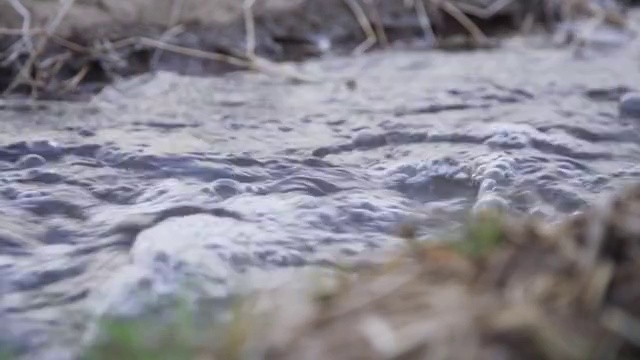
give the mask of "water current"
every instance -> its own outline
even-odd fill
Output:
[[[268,74],[241,72],[214,78],[189,77],[162,72],[116,83],[87,104],[50,103],[35,110],[6,107],[0,113],[0,319],[3,329],[0,341],[30,358],[65,358],[56,335],[74,324],[72,311],[136,313],[147,300],[172,291],[183,279],[195,280],[208,295],[224,296],[246,274],[321,265],[399,243],[392,233],[399,223],[422,216],[425,238],[456,227],[470,211],[489,206],[553,219],[557,214],[574,212],[612,188],[640,176],[640,135],[633,120],[618,116],[618,97],[640,85],[637,43],[604,52],[530,46],[512,40],[504,49],[454,53],[397,51],[373,53],[353,58],[329,57],[297,65],[298,70],[317,78],[319,82],[297,83]]]

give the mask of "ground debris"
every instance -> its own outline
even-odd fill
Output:
[[[591,17],[597,22],[625,26],[626,18],[617,7],[605,7],[586,0],[535,1],[490,0],[312,0],[289,2],[289,6],[282,6],[283,1],[269,1],[280,5],[268,11],[248,0],[234,2],[219,0],[201,4],[196,0],[182,0],[182,13],[168,1],[150,5],[147,0],[132,1],[128,8],[118,2],[106,1],[92,5],[71,0],[63,1],[51,21],[43,22],[52,11],[52,3],[14,0],[0,6],[0,91],[4,96],[17,95],[48,99],[85,99],[117,79],[160,70],[165,70],[194,75],[213,75],[244,69],[263,71],[297,81],[308,81],[308,76],[275,66],[274,62],[303,60],[327,53],[360,53],[376,48],[385,48],[397,43],[409,43],[422,47],[446,49],[475,49],[498,46],[497,38],[506,32],[519,31],[534,24],[553,24],[564,18]],[[222,11],[210,11],[211,19],[202,18],[207,11],[193,12],[193,8],[215,8],[217,2]],[[22,18],[21,26],[15,21]],[[3,16],[2,12],[16,16]]]
[[[493,228],[493,242],[478,246],[472,251],[454,243],[412,245],[410,250],[376,270],[367,270],[332,294],[329,301],[314,302],[305,317],[290,318],[286,311],[270,317],[268,336],[260,335],[265,342],[263,357],[269,359],[493,359],[618,359],[633,358],[640,355],[638,267],[640,263],[638,218],[640,184],[625,189],[603,204],[594,205],[583,213],[552,225],[539,223],[532,219],[517,219],[493,216],[475,220],[475,228],[458,241],[468,244],[479,241],[478,222]],[[290,324],[280,333],[277,319],[298,324],[292,329]],[[280,297],[269,301],[287,303],[286,291]]]

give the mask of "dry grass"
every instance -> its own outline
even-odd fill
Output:
[[[269,326],[256,336],[265,342],[256,358],[271,359],[562,359],[630,359],[640,357],[640,225],[640,184],[624,190],[603,206],[590,208],[581,215],[566,219],[556,225],[541,224],[532,219],[516,219],[486,214],[472,220],[460,240],[423,244],[410,238],[408,250],[376,269],[359,272],[356,278],[343,281],[331,291],[324,290],[321,297],[307,296],[307,305],[291,304],[290,294],[281,290],[269,296],[272,303],[281,303],[285,311],[270,315]],[[286,311],[306,306],[305,312]]]
[[[167,31],[158,38],[134,37],[113,41],[106,39],[96,39],[90,45],[82,46],[56,35],[56,30],[74,4],[74,0],[65,0],[61,2],[59,10],[44,28],[33,28],[32,17],[27,8],[18,0],[9,0],[11,5],[23,19],[22,27],[13,29],[0,28],[0,36],[18,36],[18,40],[0,55],[0,67],[19,69],[17,75],[4,90],[3,96],[11,94],[20,86],[29,88],[33,99],[38,98],[41,92],[64,94],[75,90],[90,72],[89,65],[81,66],[76,73],[63,80],[58,75],[65,64],[78,58],[120,62],[125,61],[122,56],[126,49],[137,49],[144,48],[154,50],[152,61],[157,61],[160,52],[165,51],[196,58],[228,64],[237,67],[264,72],[298,82],[318,81],[316,79],[256,55],[256,27],[252,10],[255,0],[244,0],[242,5],[246,32],[246,55],[238,56],[175,45],[168,41],[183,28],[177,22],[180,16],[183,0],[175,0],[167,25]],[[446,13],[462,25],[476,45],[483,46],[490,42],[480,27],[471,20],[470,16],[482,19],[490,19],[516,0],[496,0],[483,7],[461,0],[403,0],[406,7],[413,8],[426,37],[434,38],[433,25],[436,20],[430,17]],[[384,47],[389,43],[377,6],[377,2],[373,0],[343,0],[365,36],[365,40],[352,51],[361,54],[376,45]],[[626,25],[624,16],[614,11],[602,8],[592,1],[582,0],[555,0],[562,6],[564,17],[587,16],[593,18],[594,26],[604,22],[620,26]],[[49,44],[55,44],[65,50],[55,52],[47,51]],[[543,0],[548,3],[554,0]]]
[[[195,58],[220,62],[247,69],[251,69],[301,82],[315,81],[315,79],[255,55],[255,36],[251,9],[254,0],[245,0],[244,6],[247,25],[246,43],[247,47],[247,57],[241,57],[217,52],[213,52],[171,44],[165,41],[181,28],[175,23],[179,15],[182,0],[175,0],[168,23],[171,27],[158,39],[143,37],[130,37],[113,42],[107,39],[96,39],[91,46],[83,46],[55,35],[56,30],[76,0],[66,0],[62,1],[58,12],[45,28],[31,28],[31,15],[26,7],[18,0],[9,0],[14,8],[23,18],[23,26],[19,29],[0,28],[0,36],[13,36],[18,35],[22,37],[0,56],[0,65],[5,67],[12,64],[18,65],[19,69],[18,74],[3,92],[3,96],[10,95],[19,85],[27,85],[31,90],[32,99],[38,98],[38,92],[46,88],[50,92],[63,93],[73,90],[87,74],[88,68],[84,67],[75,75],[61,83],[55,83],[56,76],[65,63],[75,56],[97,59],[119,59],[118,50],[125,48],[139,48],[144,47],[157,50],[153,58],[157,58],[159,51],[166,51]],[[50,40],[68,50],[62,54],[48,55],[45,50]],[[20,60],[25,53],[28,59],[24,63]],[[34,46],[34,38],[38,42]]]

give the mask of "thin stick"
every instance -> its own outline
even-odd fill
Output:
[[[6,95],[10,92],[24,80],[22,79],[29,79],[28,73],[32,70],[38,57],[45,47],[50,37],[58,27],[61,21],[66,15],[76,0],[63,0],[62,6],[54,18],[45,29],[45,36],[41,38],[36,48],[31,53],[27,61],[20,70],[18,74],[2,94]]]
[[[457,4],[457,7],[463,12],[483,19],[487,19],[492,17],[507,6],[511,4],[515,0],[496,0],[484,9],[480,7],[469,3],[461,2]]]
[[[4,67],[5,66],[15,61],[23,52],[23,46],[27,47],[27,52],[33,51],[33,44],[31,38],[31,34],[29,31],[31,20],[31,13],[17,0],[10,0],[10,4],[18,14],[22,16],[23,20],[21,29],[15,29],[15,33],[11,35],[22,35],[20,39],[16,41],[12,44],[1,54],[4,59],[1,63]]]
[[[84,65],[78,73],[71,78],[66,81],[64,85],[65,88],[69,91],[70,91],[77,88],[79,84],[84,78],[88,73],[90,68],[88,65]]]
[[[53,56],[47,59],[40,64],[40,68],[50,68],[50,72],[46,74],[48,79],[52,79],[62,68],[67,60],[73,57],[72,56],[71,52],[68,51],[57,56]]]
[[[528,35],[533,31],[535,19],[534,14],[530,12],[526,14],[521,26],[520,30],[523,34]]]
[[[28,9],[18,0],[8,0],[10,5],[14,8],[15,11],[19,13],[23,20],[22,25],[20,31],[22,38],[23,43],[27,46],[28,51],[33,51],[33,44],[29,30],[31,27],[31,15]]]
[[[470,34],[473,38],[476,43],[481,44],[485,44],[489,42],[489,40],[479,27],[466,15],[457,7],[447,0],[441,3],[442,9],[457,20]]]
[[[373,0],[364,0],[370,10],[371,16],[373,20],[373,24],[375,29],[376,35],[383,47],[385,47],[389,45],[388,39],[379,13],[376,6],[373,2]]]
[[[166,31],[161,35],[159,40],[164,43],[168,42],[172,38],[176,36],[184,31],[184,27],[182,25],[178,25],[171,28]],[[160,57],[162,53],[162,49],[156,48],[150,60],[150,68],[152,69],[156,67],[159,62]]]
[[[423,0],[417,0],[414,2],[414,6],[418,21],[421,27],[425,37],[425,39],[430,39],[428,38],[434,39],[436,38],[432,28],[430,20]]]
[[[141,37],[143,38],[131,38],[121,41],[113,43],[113,49],[137,43],[148,46],[158,48],[163,50],[194,57],[223,62],[243,67],[251,67],[251,62],[237,57],[220,53],[209,52],[193,48],[184,47],[163,42],[155,39]]]
[[[50,36],[50,40],[52,40],[63,46],[75,51],[84,53],[88,53],[88,48],[65,39],[57,35],[53,34]],[[24,32],[20,29],[0,28],[0,35],[20,35]],[[46,30],[41,28],[35,28],[28,30],[28,34],[32,36],[41,36],[45,34]]]
[[[289,71],[282,67],[266,59],[261,58],[257,56],[251,59],[243,59],[235,56],[212,52],[165,43],[151,38],[128,38],[112,44],[113,48],[117,48],[137,44],[147,46],[160,48],[164,50],[188,56],[227,63],[241,67],[262,71],[266,73],[274,73],[297,81],[306,82],[315,82],[315,80],[297,72]]]
[[[369,20],[363,10],[358,3],[354,0],[343,0],[347,5],[350,9],[356,18],[366,37],[365,41],[364,41],[353,50],[353,54],[360,54],[364,52],[373,46],[377,41],[377,37],[373,28]]]
[[[396,279],[392,282],[387,278],[378,279],[373,282],[373,285],[378,285],[377,288],[373,289],[375,293],[367,297],[361,298],[357,300],[349,302],[342,308],[328,314],[322,321],[328,321],[336,318],[345,316],[366,306],[382,299],[392,294],[421,275],[421,271],[412,271],[402,275],[401,279]],[[373,286],[370,286],[364,289],[371,292]]]
[[[86,54],[90,53],[90,50],[86,47],[68,40],[63,38],[55,35],[50,37],[50,39],[62,46],[73,51]]]
[[[179,20],[182,12],[183,0],[173,0],[170,14],[168,22],[168,27],[171,28],[175,27]]]
[[[256,0],[244,0],[243,5],[243,12],[245,27],[246,51],[246,56],[249,58],[255,58],[255,48],[256,44],[255,31],[255,20],[254,20],[252,8]]]
[[[25,33],[22,29],[4,28],[0,28],[0,35],[21,35]],[[42,31],[42,29],[31,29],[26,32],[30,35],[32,35],[38,32]]]

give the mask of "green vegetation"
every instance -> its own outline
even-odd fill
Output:
[[[452,242],[452,248],[458,252],[473,258],[481,257],[486,255],[501,245],[504,237],[501,225],[501,218],[496,214],[488,213],[479,218],[471,219],[465,227],[465,231],[459,240]]]
[[[250,325],[247,321],[247,300],[243,299],[232,304],[230,309],[208,309],[211,311],[228,312],[229,316],[227,320],[221,320],[219,314],[212,316],[203,315],[199,312],[182,306],[172,313],[170,319],[159,320],[151,318],[142,319],[106,319],[100,325],[98,340],[83,352],[82,360],[103,360],[120,359],[143,360],[222,359],[236,360],[242,358],[243,347],[247,340]]]
[[[180,322],[174,322],[162,327],[147,324],[144,322],[117,320],[104,321],[102,328],[103,338],[90,348],[82,358],[86,360],[101,360],[122,359],[141,360],[164,359],[168,360],[179,359],[193,359],[198,351],[198,345],[193,342],[198,338],[191,327],[186,327]]]

